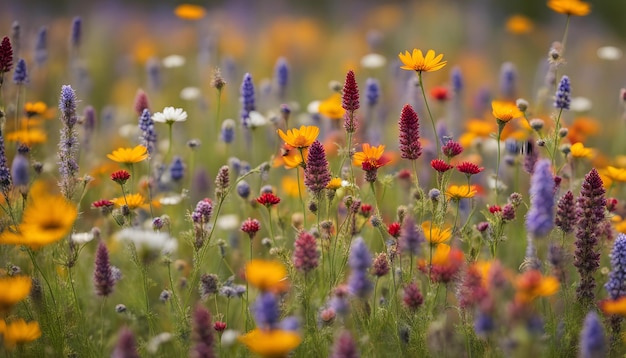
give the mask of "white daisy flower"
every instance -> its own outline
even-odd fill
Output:
[[[612,46],[606,46],[598,48],[597,52],[597,56],[601,59],[603,60],[614,61],[621,59],[622,55],[622,50],[616,47]]]
[[[189,100],[189,101],[198,99],[201,95],[201,90],[197,87],[186,87],[181,90],[180,94],[180,98],[184,100]]]
[[[159,251],[165,255],[175,252],[178,246],[177,240],[173,238],[166,233],[134,228],[126,228],[117,233],[116,237],[117,241],[132,242],[138,250],[148,250]]]
[[[92,231],[88,231],[90,232],[75,233],[71,234],[70,239],[73,243],[78,244],[78,245],[87,243],[93,240],[94,239],[94,235]]]
[[[181,108],[165,107],[162,112],[157,112],[153,114],[152,119],[155,122],[166,123],[170,124],[176,122],[182,122],[187,120],[187,113]]]
[[[586,112],[591,110],[592,108],[592,104],[591,100],[585,97],[575,97],[571,99],[570,108],[571,111],[582,112]]]
[[[253,111],[249,112],[249,124],[250,128],[255,128],[267,125],[268,124],[268,120],[260,113],[256,111]]]
[[[174,54],[163,58],[162,63],[162,65],[166,68],[173,68],[180,67],[184,65],[186,61],[184,57],[179,55]]]
[[[387,62],[385,57],[379,54],[374,53],[370,53],[362,57],[360,62],[362,67],[370,69],[374,69],[383,67],[386,63]]]

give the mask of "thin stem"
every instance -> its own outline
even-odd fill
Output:
[[[501,157],[501,136],[503,129],[507,122],[503,122],[498,120],[498,124],[497,147],[497,158],[495,178],[495,183],[494,188],[496,196],[496,204],[498,204],[499,194],[499,181],[498,183],[499,176],[499,172]]]
[[[422,71],[418,71],[418,75],[419,85],[421,90],[425,105],[426,106],[433,129],[436,142],[437,156],[438,158],[440,155],[440,148],[439,137],[436,128],[435,122],[430,109],[425,92],[423,85],[422,75]]]
[[[558,146],[559,139],[560,121],[563,111],[562,107],[559,111],[555,124],[554,135],[554,140],[553,144],[554,146],[552,152],[552,161],[553,167],[557,168],[556,167],[556,153]]]
[[[307,226],[306,219],[306,207],[303,199],[302,192],[300,184],[300,168],[296,166],[297,182],[298,194],[300,202],[301,202],[303,217],[303,223],[305,230]],[[302,148],[299,148],[300,154],[302,159],[302,163],[306,166]]]

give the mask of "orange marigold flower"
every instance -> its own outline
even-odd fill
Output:
[[[44,102],[38,101],[36,102],[27,102],[24,106],[24,113],[25,111],[27,117],[31,117],[39,115],[43,115],[45,114],[47,110],[47,106]]]
[[[356,166],[360,166],[364,168],[378,168],[383,166],[389,162],[389,159],[383,156],[385,146],[381,145],[374,147],[367,143],[362,144],[362,152],[356,152],[353,157],[353,164]]]
[[[574,158],[591,158],[593,154],[593,150],[590,148],[585,147],[582,142],[577,142],[570,147],[570,155]]]
[[[277,261],[270,261],[254,259],[247,264],[245,268],[245,275],[247,282],[256,287],[261,291],[286,292],[288,288],[287,273],[286,269],[283,264]]]
[[[515,282],[515,287],[517,291],[515,298],[522,302],[528,303],[540,296],[550,296],[555,294],[559,290],[560,286],[559,282],[555,277],[549,276],[543,276],[539,270],[530,270],[518,276]]]
[[[428,50],[425,58],[421,50],[417,49],[413,49],[412,54],[407,51],[398,55],[403,64],[404,65],[399,68],[407,70],[413,70],[419,72],[430,72],[439,70],[447,64],[447,61],[442,61],[443,54],[436,55],[434,50]]]
[[[335,93],[327,99],[321,102],[318,107],[318,113],[330,119],[337,120],[343,119],[344,113],[345,115],[345,110],[342,106],[342,97],[340,93]]]
[[[18,319],[9,323],[2,321],[4,327],[3,334],[3,342],[6,349],[11,350],[18,344],[22,344],[37,340],[41,335],[40,325],[35,321],[27,322],[22,319]]]
[[[31,278],[27,276],[14,276],[10,277],[4,277],[0,278],[0,311],[8,309],[28,296],[30,292],[32,284]]]
[[[181,4],[174,9],[174,14],[178,17],[182,19],[189,20],[197,20],[201,19],[206,15],[206,11],[204,7],[198,5],[190,4]]]
[[[615,315],[626,316],[626,297],[621,297],[616,300],[604,300],[600,302],[600,307],[605,314],[610,315]]]
[[[270,330],[265,330],[257,328],[238,338],[238,340],[247,346],[249,350],[263,357],[285,357],[301,343],[301,336],[294,332],[276,329]]]
[[[527,16],[519,15],[514,15],[508,18],[506,22],[506,27],[507,31],[513,34],[525,34],[531,32],[533,27],[533,23]]]
[[[554,11],[560,13],[565,14],[569,16],[585,16],[591,12],[591,4],[578,0],[548,0],[547,6]]]
[[[518,108],[516,104],[511,102],[497,101],[492,101],[492,111],[493,115],[499,122],[506,123],[513,119],[518,118],[523,116],[523,114]]]

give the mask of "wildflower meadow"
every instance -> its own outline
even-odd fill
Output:
[[[2,5],[0,33],[0,351],[2,357],[519,357],[617,357],[626,355],[626,247],[626,115],[625,28],[613,17],[626,9],[619,1],[590,3],[581,0],[357,2],[180,2],[102,1],[71,7],[71,1],[27,1]]]

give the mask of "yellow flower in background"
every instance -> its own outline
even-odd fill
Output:
[[[283,192],[285,192],[288,196],[293,197],[298,197],[299,195],[298,181],[295,179],[289,176],[284,176],[281,180],[281,185]],[[301,190],[303,186],[301,182],[300,186]]]
[[[327,99],[321,102],[318,107],[318,113],[330,119],[338,120],[342,119],[345,113],[345,110],[342,106],[342,98],[339,93],[335,93]]]
[[[335,190],[339,189],[342,185],[342,179],[337,177],[336,178],[332,178],[326,187],[328,189]]]
[[[402,69],[420,72],[431,72],[439,70],[447,64],[447,61],[442,61],[443,54],[436,55],[434,50],[428,50],[426,55],[424,58],[422,51],[418,49],[413,49],[413,52],[406,51],[398,55],[404,66],[399,67]]]
[[[286,149],[281,157],[284,164],[286,168],[290,169],[298,167],[305,163],[308,157],[308,148],[302,149],[302,154],[299,149],[291,148],[287,145],[286,147],[291,149]]]
[[[614,166],[607,166],[603,172],[604,176],[608,177],[611,181],[616,182],[626,182],[626,169],[613,167]]]
[[[43,102],[40,101],[36,102],[27,102],[24,106],[24,113],[25,111],[27,117],[40,116],[46,114],[47,109],[48,109],[46,104]]]
[[[0,244],[24,245],[29,246],[34,249],[53,243],[65,237],[71,229],[78,214],[76,206],[61,195],[53,195],[46,193],[44,189],[45,185],[40,183],[35,183],[31,189],[31,192],[22,217],[22,221],[17,227],[15,231],[5,230],[0,236]]]
[[[432,225],[432,222],[428,221],[424,221],[421,226],[426,239],[431,245],[437,245],[443,243],[447,241],[451,238],[451,228],[442,228]]]
[[[476,195],[477,191],[476,186],[472,185],[468,186],[469,185],[450,185],[446,191],[446,195],[452,200],[458,200],[468,198],[472,198]]]
[[[12,142],[18,142],[30,146],[37,144],[41,144],[47,142],[47,136],[45,132],[38,128],[31,128],[27,130],[19,130],[11,132],[6,135],[6,140]]]
[[[579,142],[574,144],[570,147],[570,155],[574,158],[591,158],[593,154],[593,150],[584,146],[583,143]]]
[[[287,272],[283,264],[277,261],[270,261],[254,259],[247,264],[245,268],[245,275],[248,282],[262,291],[283,292],[288,290]]]
[[[130,164],[140,162],[148,158],[148,152],[146,147],[142,145],[139,145],[133,148],[119,148],[111,153],[112,154],[107,154],[107,157],[112,160],[119,163]]]
[[[621,297],[615,300],[605,300],[600,302],[600,307],[605,314],[610,315],[615,315],[626,316],[626,297]]]
[[[544,276],[537,270],[531,270],[525,272],[517,277],[515,281],[516,295],[516,299],[527,304],[538,297],[544,297],[553,295],[560,289],[560,283],[555,277],[549,276]]]
[[[281,330],[264,330],[257,328],[238,338],[238,340],[247,346],[249,350],[263,357],[286,357],[288,353],[295,349],[301,342],[301,337],[296,332]]]
[[[206,11],[204,7],[198,5],[190,4],[182,4],[177,6],[174,10],[174,14],[178,17],[185,20],[197,20],[201,19],[206,16]]]
[[[518,118],[523,116],[523,113],[520,111],[515,103],[502,101],[492,101],[492,113],[495,118],[500,122],[506,123],[513,119]]]
[[[513,34],[525,34],[531,32],[533,28],[533,23],[528,17],[521,15],[517,14],[512,16],[507,19],[506,26],[507,31]]]
[[[128,194],[124,197],[119,197],[110,200],[118,207],[125,205],[127,205],[129,209],[133,210],[141,207],[146,204],[145,199],[142,194],[137,193],[133,194]]]
[[[591,12],[591,4],[578,0],[548,0],[547,6],[554,11],[560,13],[568,15],[579,16],[585,16]]]
[[[0,312],[8,309],[28,296],[30,292],[32,284],[31,278],[27,276],[14,276],[10,277],[4,277],[0,278]]]
[[[277,130],[279,135],[287,145],[297,149],[308,148],[316,140],[319,133],[319,128],[315,126],[302,126],[298,129],[294,128],[287,131],[287,134],[280,129]]]
[[[17,345],[27,343],[38,339],[41,335],[41,331],[39,325],[36,321],[26,322],[22,319],[20,319],[7,323],[6,321],[2,321],[3,331],[3,343],[6,349],[11,350]]]

